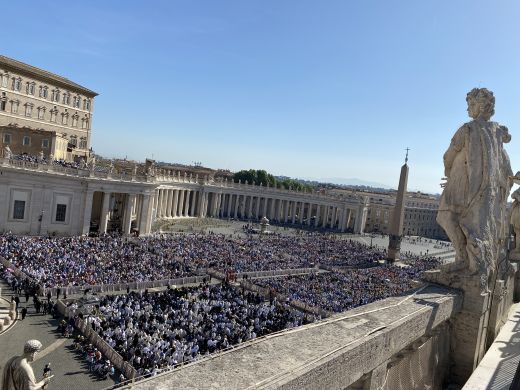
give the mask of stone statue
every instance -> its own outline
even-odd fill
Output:
[[[446,182],[440,200],[437,222],[445,231],[453,244],[456,254],[456,262],[471,273],[480,276],[481,293],[489,291],[489,280],[496,270],[499,257],[504,254],[508,223],[506,208],[507,199],[512,185],[510,178],[512,173],[508,156],[502,145],[509,142],[511,138],[506,127],[490,121],[494,111],[495,99],[492,92],[484,88],[475,88],[467,94],[468,113],[473,120],[460,127],[452,138],[451,143],[444,156]]]
[[[4,148],[4,158],[9,159],[11,159],[12,155],[12,152],[9,146],[7,144]]]
[[[42,344],[37,340],[30,340],[25,343],[23,355],[14,357],[9,360],[4,367],[2,382],[2,390],[37,390],[48,384],[53,376],[50,376],[38,382],[37,383],[30,363],[34,361],[35,355],[42,349]]]
[[[511,260],[515,260],[516,261],[520,260],[520,187],[517,190],[513,192],[511,196],[513,200],[510,217],[510,223],[512,227],[514,233],[515,239],[515,246],[510,255]],[[515,176],[520,179],[520,171]]]

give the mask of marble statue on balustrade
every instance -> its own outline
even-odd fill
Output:
[[[510,253],[510,259],[513,261],[520,261],[520,187],[517,190],[513,192],[511,196],[513,200],[510,216],[510,222],[515,238],[515,243],[514,247]],[[520,184],[520,171],[515,176],[514,181],[518,184]]]
[[[12,152],[9,146],[7,144],[4,148],[4,154],[3,152],[4,158],[9,159],[11,159],[12,155]]]
[[[3,370],[2,385],[2,390],[35,390],[43,388],[47,384],[48,384],[53,376],[49,376],[38,382],[36,381],[34,373],[30,363],[34,361],[36,354],[42,349],[42,344],[37,340],[29,340],[25,343],[24,348],[23,355],[11,358],[5,365]]]
[[[509,158],[502,144],[510,142],[511,137],[506,127],[490,120],[494,112],[495,99],[492,92],[484,88],[475,88],[467,94],[468,113],[472,120],[459,128],[453,137],[450,145],[444,156],[444,161],[446,181],[440,201],[437,221],[447,234],[453,244],[456,254],[456,264],[473,275],[479,275],[481,294],[489,291],[490,278],[497,270],[498,261],[505,255],[505,245],[509,224],[506,208],[507,199],[512,185],[510,178],[512,174]]]

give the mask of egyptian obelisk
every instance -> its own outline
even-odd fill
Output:
[[[387,255],[387,260],[390,262],[394,262],[400,258],[400,248],[403,231],[404,221],[405,199],[409,168],[407,164],[408,158],[408,153],[409,149],[407,147],[406,152],[405,162],[401,169],[399,184],[391,225],[389,231],[389,243]]]

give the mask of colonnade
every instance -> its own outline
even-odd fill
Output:
[[[86,192],[84,209],[82,233],[88,234],[93,220],[98,220],[98,234],[105,234],[109,230],[109,223],[117,223],[119,228],[123,234],[127,235],[131,234],[132,226],[142,234],[150,234],[152,221],[151,212],[154,206],[152,196],[147,193],[142,194],[105,191],[97,191],[94,189],[90,189]],[[94,202],[94,193],[99,193],[99,203]]]
[[[339,202],[331,204],[324,201],[318,202],[310,200],[279,198],[261,194],[239,194],[221,191],[211,191],[206,188],[195,189],[158,188],[155,194],[155,205],[154,218],[201,217],[226,218],[257,220],[265,216],[273,222],[320,228],[327,228],[344,232],[350,229],[358,233],[363,232],[366,216],[366,208],[361,204],[355,207]]]
[[[201,197],[201,193],[199,190],[185,189],[164,189],[160,188],[155,191],[154,200],[155,205],[154,212],[154,218],[169,218],[195,216],[200,216],[200,205],[198,208],[198,203]]]

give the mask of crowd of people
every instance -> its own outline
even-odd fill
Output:
[[[35,236],[17,236],[9,234],[0,235],[0,255],[31,277],[42,287],[75,286],[137,282],[152,280],[171,279],[185,276],[189,274],[177,260],[148,250],[148,245],[142,245],[142,241],[135,243],[126,241],[120,236],[104,236],[99,238],[78,236],[74,237],[55,237],[51,238]]]
[[[225,283],[220,285],[203,285],[191,288],[171,289],[156,293],[132,293],[124,295],[103,297],[92,314],[87,316],[87,320],[98,334],[124,358],[135,367],[139,375],[152,375],[162,368],[179,364],[196,359],[204,355],[277,331],[302,325],[315,319],[275,300],[269,301],[254,293],[245,291]]]
[[[401,294],[413,287],[413,281],[418,279],[423,271],[437,267],[439,262],[433,258],[411,260],[408,266],[382,265],[368,268],[348,269],[324,273],[279,277],[267,279],[258,279],[253,282],[258,285],[285,296],[290,300],[294,300],[332,312],[340,312],[370,303],[374,301]]]
[[[245,272],[312,267],[318,264],[355,266],[374,262],[384,257],[382,252],[354,241],[339,239],[329,236],[312,234],[301,236],[273,236],[265,237],[249,236],[242,238],[215,234],[197,233],[191,234],[157,235],[127,240],[119,236],[85,237],[51,237],[0,235],[0,255],[34,279],[43,287],[59,287],[125,283],[177,278],[199,274],[210,268],[222,271]]]

